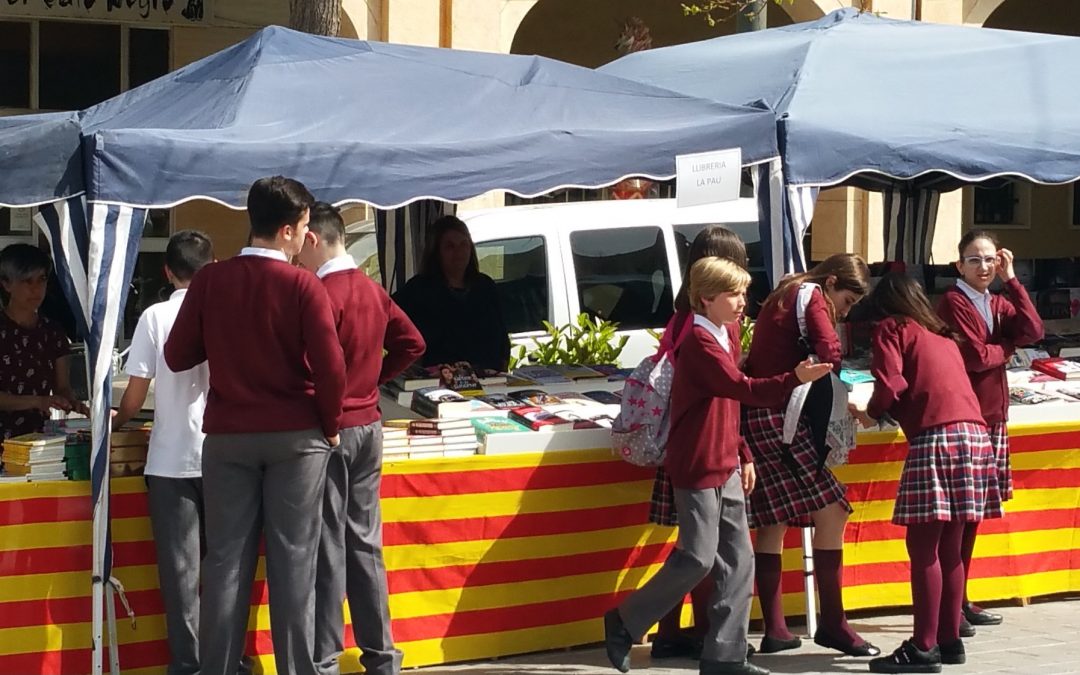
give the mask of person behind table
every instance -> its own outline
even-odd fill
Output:
[[[332,446],[337,446],[346,368],[327,291],[315,276],[288,263],[302,249],[313,198],[303,184],[278,176],[258,179],[249,190],[247,204],[252,240],[236,257],[204,267],[192,280],[164,349],[166,365],[177,372],[208,362],[210,387],[204,416],[203,475],[207,553],[204,566],[199,638],[201,675],[232,675],[244,648],[250,600],[261,534],[265,534],[266,572],[269,590],[271,634],[277,671],[283,675],[314,675],[314,583],[327,465]]]
[[[70,344],[61,327],[38,313],[45,296],[51,261],[43,251],[29,244],[11,244],[0,251],[0,284],[2,288],[3,313],[0,317],[0,439],[42,431],[52,409],[65,411],[76,410],[86,413],[85,405],[76,399],[71,389],[69,360]]]
[[[739,433],[739,403],[763,406],[780,404],[800,382],[808,382],[829,374],[830,364],[812,364],[807,359],[788,372],[768,378],[752,379],[739,370],[730,333],[721,326],[740,320],[751,275],[733,262],[706,256],[691,266],[689,300],[694,313],[692,331],[679,346],[671,393],[670,428],[665,465],[673,485],[679,519],[678,542],[660,570],[646,584],[604,615],[606,651],[614,668],[627,673],[631,644],[712,572],[713,588],[708,617],[709,632],[705,639],[699,667],[701,675],[768,674],[767,670],[748,663],[746,639],[752,591],[753,561],[744,500],[755,486],[755,470]]]
[[[340,426],[341,444],[332,452],[328,466],[318,567],[316,578],[315,659],[317,670],[324,675],[339,674],[338,658],[344,649],[343,598],[348,597],[356,646],[361,649],[360,661],[368,675],[398,675],[403,654],[393,646],[386,576],[382,550],[382,523],[379,497],[382,463],[382,438],[378,386],[395,377],[423,354],[425,344],[418,330],[381,287],[363,274],[345,248],[345,224],[337,208],[319,201],[312,207],[306,244],[298,257],[300,265],[320,278],[328,291],[339,338],[345,354],[347,383]]]
[[[155,382],[154,418],[145,470],[150,520],[155,544],[159,581],[164,607],[170,657],[168,675],[199,674],[198,636],[200,567],[203,551],[203,497],[201,461],[203,440],[202,425],[208,387],[208,366],[204,363],[182,372],[174,372],[165,364],[163,350],[195,272],[213,261],[212,243],[205,234],[187,229],[171,236],[165,251],[165,276],[174,289],[168,300],[149,306],[139,319],[133,335],[125,367],[129,380],[113,421],[113,429],[119,429],[144,407],[151,381]]]
[[[745,270],[749,266],[745,245],[735,233],[721,226],[709,226],[698,233],[690,246],[683,276],[684,281],[674,301],[675,313],[664,331],[664,336],[673,343],[692,323],[694,314],[689,303],[689,280],[692,264],[705,257],[727,258]],[[707,627],[709,601],[712,590],[711,581],[707,576],[690,594],[693,611],[694,627],[691,635],[685,635],[681,629],[682,602],[677,603],[673,609],[658,622],[658,630],[652,642],[650,654],[655,659],[682,657],[699,658]],[[650,506],[649,521],[656,525],[677,526],[677,515],[674,505],[672,484],[663,465],[657,467]],[[729,332],[729,340],[737,363],[741,357],[741,336],[738,324],[728,324],[722,327]]]
[[[881,651],[858,635],[847,623],[842,597],[843,535],[851,508],[845,496],[846,490],[829,468],[821,466],[811,424],[828,423],[801,415],[791,445],[783,443],[784,404],[744,408],[744,433],[758,470],[759,486],[747,502],[751,528],[756,528],[756,582],[766,630],[759,649],[765,654],[801,647],[801,640],[788,630],[784,613],[781,588],[783,540],[788,527],[814,527],[813,558],[821,610],[819,627],[813,638],[817,644],[855,656],[875,656]],[[854,254],[836,254],[826,259],[808,272],[784,279],[766,300],[755,324],[754,335],[744,369],[750,377],[766,377],[785,372],[810,354],[840,372],[841,346],[835,325],[868,291],[869,271],[864,261]],[[806,340],[802,337],[795,305],[803,287],[811,293],[805,310]]]
[[[1013,485],[1007,428],[1009,400],[1006,365],[1016,348],[1038,342],[1044,335],[1043,324],[1027,292],[1016,277],[1011,250],[1000,248],[994,234],[974,230],[964,235],[959,244],[959,261],[955,264],[962,278],[941,297],[936,312],[961,338],[959,345],[967,373],[979,401],[997,459],[1002,501],[1012,499]],[[969,602],[965,590],[961,635],[966,638],[975,635],[975,625],[996,625],[1002,622],[1002,615],[989,612]],[[971,520],[965,526],[962,550],[966,579],[970,579],[971,562],[979,523]],[[999,518],[1004,514],[1000,503],[987,504],[986,518]],[[996,277],[1002,280],[1006,293],[990,294],[989,287]]]
[[[987,504],[1000,499],[996,462],[977,398],[965,373],[965,365],[956,341],[958,335],[934,313],[920,284],[897,272],[884,276],[873,291],[872,301],[886,316],[873,331],[871,372],[875,378],[874,392],[864,412],[853,410],[867,428],[887,414],[898,422],[908,441],[908,452],[898,486],[892,522],[907,527],[906,544],[910,560],[914,623],[913,635],[892,653],[870,661],[870,672],[887,673],[940,672],[941,664],[963,664],[967,658],[959,633],[965,580],[961,552],[965,523],[982,520]]]
[[[421,331],[427,347],[422,363],[426,367],[466,361],[478,369],[505,371],[509,362],[510,343],[507,329],[503,320],[496,286],[492,278],[479,271],[477,252],[465,223],[454,216],[444,216],[433,223],[429,232],[419,274],[408,281],[393,297]]]

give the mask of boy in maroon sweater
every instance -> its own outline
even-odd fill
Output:
[[[729,332],[720,327],[741,320],[750,274],[731,261],[706,256],[691,266],[689,298],[695,315],[692,331],[679,346],[671,395],[671,423],[665,465],[673,485],[679,518],[678,543],[658,573],[604,617],[607,654],[613,666],[622,672],[629,671],[631,643],[642,635],[711,572],[715,583],[709,609],[709,630],[704,642],[700,664],[700,675],[767,675],[768,671],[746,661],[746,637],[753,583],[753,555],[745,509],[745,495],[754,489],[755,474],[746,445],[739,434],[740,402],[758,406],[779,405],[799,383],[816,380],[830,373],[832,364],[799,363],[794,370],[770,378],[750,379],[738,369]]]
[[[320,278],[328,291],[339,338],[345,353],[347,381],[341,421],[341,444],[332,452],[328,468],[316,588],[315,662],[322,675],[337,675],[340,671],[338,658],[344,648],[343,597],[348,597],[356,645],[362,650],[360,660],[366,673],[373,675],[398,675],[403,654],[393,647],[383,555],[379,491],[381,479],[382,445],[378,386],[396,376],[424,353],[425,345],[419,331],[382,288],[362,273],[344,247],[345,225],[336,208],[320,201],[312,208],[306,245],[299,255],[300,265]]]
[[[177,373],[208,361],[209,389],[203,427],[206,436],[202,460],[207,555],[204,561],[199,643],[202,675],[233,675],[243,653],[260,536],[265,534],[267,578],[270,596],[271,632],[277,671],[283,675],[314,675],[314,586],[326,469],[332,446],[336,446],[345,384],[345,365],[327,292],[314,276],[288,263],[303,247],[313,197],[299,182],[279,176],[257,180],[249,191],[247,204],[251,226],[251,244],[235,258],[206,266],[194,276],[163,352],[168,367]]]
[[[1031,344],[1043,338],[1043,324],[1028,294],[1015,275],[1012,252],[1000,246],[992,233],[971,230],[959,242],[959,259],[956,265],[961,277],[942,297],[936,308],[938,315],[961,336],[960,349],[966,371],[979,402],[996,456],[1003,502],[1011,499],[1013,490],[1007,426],[1009,400],[1006,365],[1017,347]],[[969,602],[965,592],[963,609],[965,618],[960,634],[965,637],[973,636],[977,625],[995,625],[1001,623],[1002,615],[989,612]],[[962,552],[966,576],[970,579],[970,569],[979,522],[970,522],[965,525]],[[1003,510],[1000,504],[988,504],[986,518],[1002,517]],[[996,277],[1003,282],[1005,293],[992,295],[988,289]]]

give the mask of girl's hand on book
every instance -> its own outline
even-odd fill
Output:
[[[832,365],[828,363],[815,363],[809,358],[800,363],[795,369],[795,373],[801,383],[813,382],[829,374],[832,370]]]

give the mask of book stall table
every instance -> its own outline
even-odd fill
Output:
[[[409,667],[477,659],[599,642],[602,636],[601,614],[656,570],[672,546],[674,530],[645,525],[653,471],[625,464],[602,448],[388,462],[383,483],[384,537],[395,635]],[[86,674],[90,666],[90,602],[91,520],[88,482],[56,481],[0,484],[0,673]],[[1006,519],[986,522],[980,532],[970,592],[980,602],[1080,591],[1080,416],[1070,411],[1069,421],[1014,424],[1011,431],[1017,492]],[[898,432],[862,433],[848,465],[837,469],[855,509],[846,539],[845,603],[853,610],[907,605],[910,601],[903,530],[890,524],[892,500],[906,449]],[[122,581],[137,619],[134,627],[119,610],[118,639],[126,674],[161,673],[168,657],[143,478],[115,478],[112,497],[115,576]],[[249,648],[265,673],[273,673],[263,564],[259,565],[250,618]],[[802,614],[804,603],[798,532],[791,531],[784,557],[784,603],[790,615]],[[350,648],[343,661],[347,673],[359,670],[356,649]]]

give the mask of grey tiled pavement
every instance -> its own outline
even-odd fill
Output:
[[[1053,675],[1080,672],[1080,598],[1036,601],[1025,607],[1007,605],[992,608],[1006,617],[1003,626],[980,628],[976,637],[965,640],[969,662],[962,666],[944,666],[943,674],[986,673],[1024,675]],[[431,667],[409,671],[417,675],[610,675],[618,672],[608,665],[602,648],[594,646],[462,665]],[[853,659],[819,647],[804,639],[804,646],[798,650],[775,655],[755,656],[754,662],[776,673],[866,673],[866,659]],[[891,615],[858,615],[852,619],[852,625],[868,639],[888,653],[910,634],[911,615],[899,613]],[[697,672],[697,664],[689,660],[650,661],[648,645],[634,648],[631,673],[654,675],[690,675]],[[751,639],[759,642],[760,634],[752,634]]]

